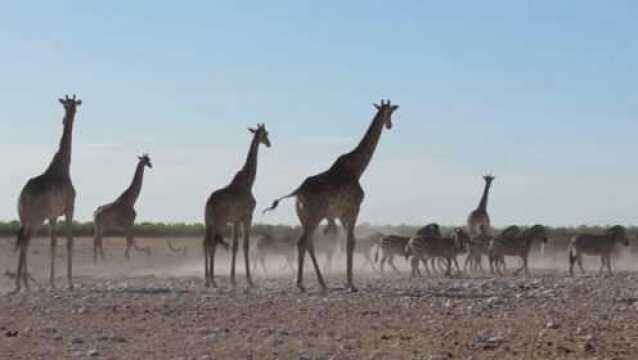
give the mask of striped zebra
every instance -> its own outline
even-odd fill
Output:
[[[252,249],[252,259],[251,259],[253,272],[256,272],[258,263],[260,264],[264,274],[267,274],[266,262],[266,258],[275,256],[284,258],[285,262],[285,266],[295,272],[296,238],[294,232],[275,236],[271,230],[266,232],[258,233],[259,237],[256,240]]]
[[[377,271],[376,270],[371,254],[373,249],[379,246],[381,242],[385,235],[381,233],[377,232],[358,239],[354,250],[354,254],[358,254],[364,257],[366,263],[370,266],[373,271]],[[344,247],[345,249],[345,242],[343,242]]]
[[[616,244],[620,243],[626,246],[630,245],[626,235],[626,231],[623,226],[617,225],[606,230],[604,234],[599,235],[587,234],[576,235],[571,239],[569,247],[569,261],[570,265],[569,270],[570,275],[573,276],[573,267],[576,261],[583,275],[585,272],[582,265],[582,255],[597,256],[601,256],[601,263],[600,274],[604,272],[604,267],[607,267],[608,273],[612,275],[611,262]]]
[[[505,256],[516,256],[522,258],[522,266],[513,272],[516,276],[520,271],[524,271],[526,275],[529,275],[528,260],[533,241],[540,240],[545,243],[547,242],[547,232],[545,227],[541,225],[535,225],[523,231],[515,226],[511,226],[505,230],[498,236],[490,241],[488,249],[490,263],[490,267],[495,266],[497,272],[502,273],[498,265],[499,259]]]
[[[382,253],[380,264],[380,272],[383,273],[384,271],[384,267],[386,260],[396,273],[400,273],[394,263],[394,257],[398,256],[402,257],[405,256],[405,248],[410,238],[402,236],[394,235],[388,235],[383,237],[380,243],[377,247],[375,255],[375,262],[379,261],[379,252],[383,252]]]
[[[472,237],[465,231],[457,234],[463,238],[466,245],[468,255],[466,257],[463,271],[467,272],[469,266],[469,271],[485,273],[485,272],[482,266],[482,257],[488,255],[489,242],[491,241],[492,237],[487,231],[481,231],[479,234]]]
[[[412,271],[411,276],[421,275],[418,265],[420,261],[424,265],[426,273],[430,274],[427,263],[431,259],[433,270],[436,271],[435,260],[443,259],[446,267],[445,276],[451,275],[452,264],[456,261],[456,256],[463,251],[463,246],[455,232],[452,236],[442,236],[438,233],[434,233],[418,235],[409,240],[405,250],[406,258],[411,256],[411,265]]]

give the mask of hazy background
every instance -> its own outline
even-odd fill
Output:
[[[356,145],[374,114],[372,103],[388,97],[401,106],[394,118],[395,128],[383,134],[377,153],[361,181],[367,193],[360,220],[382,224],[438,222],[458,225],[478,202],[486,171],[497,175],[489,205],[493,221],[498,226],[514,223],[545,223],[551,225],[634,223],[638,203],[636,154],[638,133],[638,4],[631,1],[446,2],[442,1],[256,2],[188,2],[159,5],[155,2],[6,2],[0,15],[0,157],[5,175],[0,176],[0,219],[15,219],[17,195],[28,178],[42,172],[55,151],[61,134],[63,110],[55,98],[76,92],[84,102],[76,117],[72,175],[78,194],[76,214],[87,221],[97,205],[113,200],[129,184],[138,154],[149,151],[155,166],[148,174],[138,208],[141,220],[172,221],[201,221],[205,202],[211,191],[227,184],[243,163],[251,136],[245,127],[265,121],[273,146],[261,151],[255,192],[259,209],[298,186],[305,177],[323,170],[339,155]],[[257,222],[297,222],[290,199],[271,215],[254,217]]]

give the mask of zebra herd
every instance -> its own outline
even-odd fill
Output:
[[[374,251],[374,263],[379,263],[379,272],[384,273],[386,263],[396,272],[400,272],[395,263],[395,257],[405,258],[411,268],[411,277],[422,276],[421,265],[426,275],[435,274],[442,270],[445,275],[451,275],[455,266],[457,272],[486,272],[482,260],[487,259],[490,273],[502,275],[507,272],[505,257],[515,257],[520,259],[521,265],[511,273],[517,275],[522,272],[529,276],[529,257],[534,243],[539,242],[544,246],[548,241],[548,231],[544,225],[536,225],[526,228],[510,226],[494,236],[483,230],[473,237],[463,227],[454,228],[449,234],[443,234],[439,225],[433,222],[419,229],[413,237],[375,233],[360,239],[357,244],[357,252],[365,257],[367,262],[374,268],[369,256],[370,252]],[[573,268],[576,263],[584,274],[582,263],[582,255],[597,256],[601,258],[600,274],[606,269],[608,273],[612,273],[612,256],[618,245],[629,246],[629,241],[624,227],[617,225],[608,229],[602,234],[580,234],[572,237],[568,246],[569,273],[573,276]],[[458,257],[465,255],[463,269],[459,266]]]

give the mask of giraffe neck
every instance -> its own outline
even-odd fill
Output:
[[[72,134],[74,121],[74,117],[66,113],[63,122],[64,124],[63,133],[61,137],[59,147],[48,167],[46,173],[58,175],[68,175],[71,161],[72,143]]]
[[[130,185],[115,202],[124,203],[132,207],[134,206],[140,194],[143,182],[144,172],[145,168],[145,164],[141,161],[137,165],[134,176]]]
[[[379,111],[375,116],[360,143],[352,151],[341,156],[337,160],[333,165],[330,170],[335,171],[341,176],[347,176],[355,179],[359,179],[369,164],[376,148],[384,125],[384,121]]]
[[[486,211],[488,203],[489,191],[491,184],[490,182],[486,182],[481,199],[477,208],[479,210]]]
[[[257,168],[258,154],[259,142],[258,138],[258,134],[256,133],[252,140],[245,163],[241,170],[237,172],[231,183],[231,186],[236,187],[247,189],[252,189],[256,176]]]

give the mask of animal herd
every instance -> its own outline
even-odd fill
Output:
[[[400,256],[409,260],[413,276],[421,275],[420,264],[426,273],[432,273],[442,266],[446,274],[461,270],[457,260],[457,255],[466,254],[463,271],[484,271],[481,259],[488,258],[491,273],[505,272],[505,256],[521,257],[521,267],[514,272],[529,273],[528,258],[534,241],[547,242],[547,231],[541,224],[524,229],[512,225],[498,234],[493,234],[487,207],[490,188],[495,177],[484,176],[485,184],[479,205],[468,215],[466,228],[458,228],[449,234],[443,234],[436,223],[425,225],[411,237],[392,235],[373,234],[357,243],[354,232],[365,193],[359,181],[371,160],[384,129],[393,129],[392,116],[399,106],[383,100],[375,106],[375,113],[362,139],[353,150],[338,157],[329,169],[306,179],[290,193],[275,200],[263,213],[275,210],[281,200],[296,198],[296,213],[301,225],[299,233],[277,242],[271,234],[263,233],[255,244],[256,250],[250,251],[253,218],[257,203],[252,191],[256,179],[259,147],[271,145],[265,123],[249,129],[252,136],[246,161],[227,186],[215,191],[209,196],[204,210],[205,234],[202,244],[204,282],[206,286],[216,286],[215,263],[218,245],[231,251],[230,282],[235,287],[237,255],[241,236],[244,270],[248,286],[254,286],[251,273],[259,263],[265,272],[265,258],[270,252],[284,255],[288,267],[297,272],[297,287],[304,292],[303,275],[307,253],[322,291],[327,289],[317,258],[317,247],[329,258],[323,271],[329,271],[336,246],[339,221],[345,232],[346,288],[357,291],[353,280],[353,260],[355,252],[361,254],[369,266],[374,267],[370,254],[376,247],[375,262],[380,260],[380,271],[387,263],[396,270],[393,257]],[[76,193],[70,173],[73,127],[77,110],[83,101],[67,95],[59,100],[64,109],[63,130],[58,149],[44,173],[29,180],[21,191],[18,202],[19,227],[16,244],[18,257],[14,291],[19,292],[23,286],[28,289],[30,276],[27,269],[29,244],[37,229],[47,220],[50,231],[50,264],[49,283],[54,288],[58,217],[64,216],[66,231],[67,268],[66,274],[69,288],[73,288],[73,257],[74,239],[72,230]],[[136,217],[135,204],[140,195],[145,169],[153,167],[149,155],[140,156],[131,184],[115,201],[98,207],[94,214],[94,261],[104,260],[103,237],[110,231],[125,233],[127,259],[132,248],[148,252],[149,248],[139,248],[135,242],[133,228]],[[624,227],[614,226],[601,235],[577,235],[571,241],[569,247],[569,270],[571,274],[575,263],[582,269],[582,255],[601,255],[601,272],[604,266],[611,273],[611,254],[617,242],[628,244]],[[316,244],[313,239],[323,220],[327,220],[320,243]],[[225,242],[223,235],[230,225],[232,232],[232,243]]]

